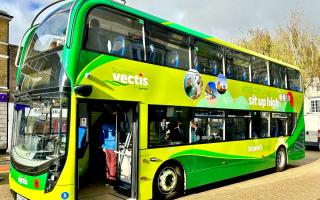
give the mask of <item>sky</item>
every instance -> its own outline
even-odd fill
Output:
[[[229,42],[244,37],[249,29],[256,28],[263,28],[273,33],[280,26],[285,27],[288,22],[293,11],[303,12],[304,16],[304,21],[308,24],[312,25],[316,31],[320,30],[320,18],[319,16],[320,0],[228,0],[127,0],[127,5],[149,13],[159,17],[188,27],[224,40]],[[4,10],[14,17],[10,24],[10,44],[18,44],[24,32],[28,29],[32,20],[38,11],[54,0],[0,0],[0,10]]]

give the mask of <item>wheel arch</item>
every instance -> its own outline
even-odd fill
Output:
[[[175,159],[171,159],[169,160],[168,160],[162,163],[157,169],[155,173],[155,174],[152,185],[153,185],[154,188],[155,185],[157,180],[156,178],[160,172],[161,169],[165,166],[169,164],[172,164],[177,166],[182,170],[183,176],[183,193],[186,189],[186,182],[187,180],[185,168],[184,168],[182,163],[179,161]],[[151,193],[154,195],[154,192]]]

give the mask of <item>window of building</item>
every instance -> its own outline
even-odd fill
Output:
[[[256,139],[257,138],[262,138],[269,137],[269,119],[270,113],[266,112],[263,112],[255,111],[253,112],[252,113],[252,138]]]
[[[250,125],[250,119],[251,117],[248,111],[228,111],[227,113],[226,122],[225,135],[226,141],[242,140],[249,139]]]
[[[271,124],[270,131],[271,137],[276,137],[283,136],[287,135],[287,114],[283,113],[272,113],[271,118]]]
[[[89,14],[86,24],[86,34],[85,47],[86,49],[114,55],[140,61],[144,60],[143,34],[142,33],[144,22],[143,20],[117,11],[112,10],[108,8],[100,6],[93,9]]]
[[[316,86],[316,91],[320,91],[320,83],[317,83]]]
[[[311,100],[310,103],[310,112],[320,112],[320,100]]]
[[[278,64],[272,63],[270,62],[269,68],[270,70],[270,82],[271,86],[272,86],[285,89],[286,87],[286,69],[285,67]]]
[[[252,82],[255,83],[261,84],[268,85],[268,79],[267,64],[266,60],[252,56],[251,59],[251,70]]]
[[[224,131],[224,124],[225,118],[224,111],[220,111],[209,109],[196,109],[195,113],[194,122],[196,126],[194,127],[193,128],[191,123],[191,130],[195,135],[198,138],[192,142],[196,141],[202,143],[207,143],[223,141],[224,135],[223,137]],[[196,130],[196,128],[200,128],[201,130],[200,132]]]
[[[226,72],[226,77],[229,78],[244,81],[248,81],[250,80],[249,76],[250,76],[249,72],[250,60],[250,56],[246,54],[234,50],[228,49],[226,49]]]
[[[197,41],[196,40],[195,45],[193,52],[194,68],[200,72],[205,74],[217,76],[219,74],[223,74],[223,47],[215,44],[209,44],[201,41]]]
[[[192,108],[183,107],[161,106],[149,106],[149,147],[166,146],[177,145],[189,143],[190,123],[192,120]]]
[[[189,68],[189,37],[180,33],[174,31],[167,28],[151,23],[147,25],[146,32],[146,40],[147,62],[158,65],[166,66],[179,69],[188,70]]]
[[[289,69],[287,69],[288,73],[288,89],[296,91],[301,91],[300,80],[300,75],[299,71],[292,69],[287,68]]]

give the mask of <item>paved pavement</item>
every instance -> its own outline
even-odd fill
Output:
[[[238,200],[260,200],[265,199],[280,200],[284,199],[297,200],[303,199],[304,200],[320,200],[320,151],[306,151],[306,159],[299,161],[283,172],[274,173],[270,170],[260,173],[230,180],[228,181],[203,187],[188,191],[188,195],[181,198],[182,200],[197,199],[205,200],[209,199]],[[0,156],[0,176],[4,179],[0,181],[0,200],[12,200],[8,184],[8,157],[4,158]]]
[[[0,200],[10,200],[12,196],[10,192],[8,183],[9,165],[9,156],[5,155],[0,155]]]

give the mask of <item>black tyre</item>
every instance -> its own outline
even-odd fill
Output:
[[[184,180],[183,175],[183,171],[180,166],[175,165],[170,163],[168,163],[161,167],[157,173],[155,177],[154,184],[154,192],[153,199],[172,199],[176,197],[182,193],[183,189]]]
[[[287,154],[285,148],[281,147],[280,147],[277,152],[276,157],[276,171],[278,172],[282,171],[286,168],[287,162]]]

